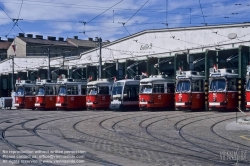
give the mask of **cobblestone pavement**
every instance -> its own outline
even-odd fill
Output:
[[[1,110],[0,123],[0,165],[7,166],[15,164],[26,165],[47,165],[51,166],[62,165],[102,165],[115,166],[128,165],[149,166],[153,165],[166,166],[170,165],[174,166],[181,165],[193,166],[200,165],[250,165],[250,125],[240,125],[235,122],[235,113],[231,112],[195,112],[173,111],[147,112],[143,111],[125,112],[97,111],[40,111],[18,110]],[[75,160],[73,161],[77,163],[64,163]],[[69,153],[71,153],[72,158],[69,158]],[[18,164],[20,161],[27,163]],[[14,152],[18,154],[10,156]],[[24,156],[21,161],[20,156]]]

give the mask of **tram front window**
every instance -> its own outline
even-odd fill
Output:
[[[39,87],[37,93],[37,95],[45,95],[45,91],[44,87]]]
[[[215,79],[211,81],[210,87],[210,91],[224,91],[226,87],[226,80],[224,79]]]
[[[124,84],[125,83],[117,82],[115,83],[114,83],[112,91],[112,95],[121,95],[122,93],[123,88]]]
[[[87,91],[89,95],[97,95],[97,88],[88,88]]]
[[[59,87],[58,95],[66,95],[66,90],[65,86],[60,86],[62,87]]]
[[[152,86],[150,85],[141,85],[140,92],[141,93],[152,93]]]
[[[190,81],[186,81],[188,80],[184,81],[179,81],[176,88],[176,92],[186,92],[190,91]]]
[[[246,85],[246,90],[250,91],[250,81],[249,79]]]
[[[31,91],[35,89],[30,87],[25,87],[25,95],[33,95],[32,92],[34,91]]]
[[[16,92],[17,95],[19,96],[23,96],[24,95],[24,91],[23,87],[18,87],[17,91]]]

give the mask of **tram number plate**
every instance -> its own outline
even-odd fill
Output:
[[[121,103],[121,101],[115,100],[111,102],[111,104],[120,105]]]
[[[218,102],[210,102],[209,105],[216,106],[220,105],[220,103]]]
[[[143,104],[141,105],[146,104],[147,104],[147,102],[141,102],[138,104]]]
[[[87,102],[87,105],[93,105],[93,102]]]
[[[14,104],[15,108],[16,107],[20,105],[17,103]]]
[[[40,106],[40,103],[35,103],[35,106]]]
[[[247,105],[250,105],[250,102],[247,102]]]
[[[61,106],[61,103],[56,103],[56,106]]]
[[[186,104],[183,102],[181,103],[176,103],[177,106],[182,106]]]

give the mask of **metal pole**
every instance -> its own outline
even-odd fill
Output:
[[[209,69],[208,58],[208,54],[209,52],[210,51],[206,50],[205,55],[205,83],[204,81],[205,86],[204,84],[205,90],[205,109],[207,112],[208,108],[208,89],[209,75]]]
[[[48,68],[47,79],[50,80],[50,47],[48,47]]]
[[[149,67],[149,57],[147,56],[146,69],[147,74],[150,75],[149,70],[150,72]]]
[[[102,74],[102,68],[101,70],[102,64],[102,59],[101,54],[102,44],[102,40],[103,39],[99,38],[99,52],[100,50],[99,57],[99,72],[98,70],[99,79],[103,78],[102,77],[101,72]]]
[[[15,86],[14,81],[14,55],[12,55],[12,89],[13,91]]]
[[[238,107],[239,109],[243,108],[241,106],[241,102],[242,86],[242,47],[241,45],[238,49]]]
[[[158,62],[157,63],[158,65],[157,74],[160,75],[160,58],[158,58]]]

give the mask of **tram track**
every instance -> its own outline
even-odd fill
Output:
[[[21,153],[23,152],[17,147],[9,141],[6,139],[5,135],[4,135],[7,130],[15,126],[20,125],[21,125],[21,127],[30,133],[36,136],[41,139],[42,139],[48,143],[49,143],[53,145],[61,148],[65,150],[71,151],[73,150],[64,146],[62,146],[49,140],[45,138],[40,136],[36,131],[38,127],[46,123],[53,122],[51,121],[59,120],[76,117],[79,117],[79,115],[75,115],[77,116],[65,117],[59,118],[50,120],[39,124],[37,125],[31,130],[25,127],[25,124],[32,121],[44,119],[44,117],[43,117],[39,119],[39,117],[37,118],[29,119],[23,122],[18,123],[10,126],[4,129],[1,134],[2,138],[7,145],[16,150],[22,152],[19,154],[22,154],[26,156],[31,160],[36,161],[36,165],[38,163],[44,165],[48,165],[53,166],[54,164],[49,163],[51,164],[41,163],[39,160],[35,159],[34,159],[29,155],[25,153]],[[100,163],[98,164],[103,164],[111,166],[117,166],[117,164],[112,163],[102,160],[102,161],[99,159],[95,157],[94,158],[90,156],[86,155],[84,155],[84,160],[91,162]],[[48,116],[52,118],[54,117],[50,116]],[[84,116],[86,115],[81,115]],[[46,118],[47,119],[48,115]],[[94,115],[96,115],[95,113]],[[91,116],[90,114],[89,116]],[[8,121],[7,119],[6,121]],[[23,145],[22,147],[24,147]]]
[[[169,144],[172,145],[176,146],[180,148],[184,148],[178,145],[174,144],[173,144],[168,141],[160,139],[154,136],[150,133],[148,129],[150,125],[151,126],[153,124],[166,119],[168,118],[163,118],[165,119],[161,119],[153,122],[146,126],[146,130],[148,133],[148,134],[157,139],[159,139],[159,140]],[[203,159],[211,161],[215,164],[218,164],[227,165],[228,163],[229,162],[221,161],[218,162],[218,160],[217,162],[218,158],[211,158],[210,156],[206,157],[208,156],[204,157],[202,157],[200,158],[205,158]],[[187,119],[197,118],[198,117],[197,116],[195,117],[187,118],[180,121],[183,121]],[[200,154],[200,153],[204,154],[204,153],[199,151],[196,153]],[[201,115],[203,116],[198,116],[199,117],[206,116],[208,115]],[[218,156],[219,157],[218,153],[217,155],[214,155],[214,157]],[[201,156],[197,156],[199,159],[200,157]],[[205,148],[200,148],[203,149]],[[191,149],[186,149],[189,150]],[[178,133],[180,133],[179,131]]]
[[[231,119],[228,114],[219,116],[213,112],[203,112],[199,114],[191,112],[187,114],[182,112],[125,112],[121,113],[111,112],[102,112],[86,111],[86,113],[82,112],[58,112],[48,115],[44,115],[40,112],[34,116],[27,114],[21,116],[17,115],[8,118],[0,119],[0,132],[4,131],[1,136],[15,146],[8,145],[2,138],[0,141],[7,145],[13,149],[17,148],[20,151],[26,148],[37,149],[47,149],[47,147],[70,151],[72,151],[73,144],[80,145],[84,147],[122,157],[146,163],[161,165],[167,165],[165,162],[174,161],[175,164],[182,164],[186,162],[190,165],[200,165],[196,163],[204,163],[201,165],[226,165],[235,164],[235,161],[228,161],[220,160],[219,152],[215,153],[216,148],[226,147],[226,150],[233,149],[235,150],[233,144],[227,144],[225,140],[220,144],[212,140],[200,138],[187,131],[206,122],[204,120],[211,118],[215,119],[215,124],[208,123],[208,129],[223,137],[215,128],[218,124]],[[86,153],[86,158],[81,158],[91,163],[102,164],[112,166],[117,166],[118,164],[113,163],[95,156],[91,153]],[[40,147],[35,143],[29,145],[24,136],[31,140],[36,140],[41,143]],[[12,129],[19,131],[21,135],[13,135]],[[245,162],[238,161],[239,164],[247,164]],[[42,130],[51,128],[50,132]],[[208,148],[211,152],[207,151],[201,148]],[[61,138],[61,142],[57,142],[57,138]],[[68,145],[65,141],[73,143]],[[8,131],[7,138],[4,134]],[[46,165],[46,163],[39,163],[42,165]],[[207,130],[205,130],[204,134],[207,134]],[[207,145],[202,145],[204,141]],[[220,117],[224,117],[222,121]],[[208,118],[204,118],[206,115]],[[31,160],[29,157],[27,160]]]
[[[188,154],[184,154],[179,152],[171,152],[165,151],[165,148],[160,146],[159,147],[164,150],[151,149],[147,147],[141,146],[136,145],[138,146],[136,146],[130,143],[126,143],[118,141],[114,141],[109,139],[103,138],[96,136],[90,135],[86,133],[84,134],[86,134],[93,137],[106,140],[116,142],[114,143],[122,144],[122,147],[130,148],[132,147],[139,150],[145,150],[157,153],[161,153],[173,155],[180,156],[187,158],[189,157],[200,160],[204,162],[206,162],[211,163],[211,162],[215,164],[228,165],[221,162],[219,162],[202,157],[197,156]],[[114,132],[118,134],[120,134],[113,130],[105,129],[108,130],[110,132]],[[111,118],[106,118],[109,119],[113,119]],[[133,118],[135,117],[132,117],[129,119]],[[82,133],[84,132],[79,131]],[[75,128],[77,131],[76,127]],[[148,142],[147,143],[148,145]]]
[[[178,132],[180,137],[187,142],[201,149],[203,149],[212,153],[218,156],[220,155],[218,149],[218,152],[211,151],[210,149],[206,148],[201,146],[196,143],[192,143],[194,142],[188,140],[188,139],[183,136],[184,132],[182,132],[184,127],[186,127],[194,123],[199,122],[205,120],[207,120],[207,118],[203,118],[205,119],[201,119],[190,122],[184,125],[179,128],[177,128],[177,124],[181,122],[182,121],[177,122],[175,125],[176,129],[180,132]],[[221,147],[216,147],[210,144],[209,147],[214,149],[219,148],[220,150],[225,148],[225,146],[226,146],[228,151],[232,151],[236,149],[237,149],[237,147],[233,147],[227,144],[221,145],[219,146]],[[229,118],[225,120],[222,120],[212,125],[210,128],[212,131],[211,127],[218,123],[228,120],[229,120],[234,118]],[[247,164],[246,163],[246,162],[241,161],[237,161],[237,163]],[[236,162],[232,161],[228,161],[229,163],[233,164]],[[208,140],[204,139],[198,138],[202,141],[206,141]],[[233,141],[232,141],[230,142],[237,143]],[[181,121],[187,120],[187,119],[185,119]],[[220,116],[215,116],[218,117],[222,117]],[[226,116],[230,116],[232,115],[228,115]],[[229,147],[232,149],[228,149]],[[193,119],[191,118],[190,118],[189,119]],[[248,147],[250,147],[249,145]]]
[[[208,115],[206,118],[193,121],[190,122],[184,125],[183,125],[179,128],[177,127],[179,123],[183,122],[184,121],[196,118],[196,117],[187,118],[180,121],[176,122],[174,126],[176,130],[177,130],[180,137],[185,141],[191,144],[196,147],[207,151],[213,154],[217,155],[217,153],[215,153],[215,152],[201,146],[196,143],[194,143],[191,141],[190,141],[183,136],[184,133],[182,129],[187,126],[193,123],[198,122],[203,120],[207,120]],[[207,141],[208,140],[202,139],[199,140],[203,141]],[[225,117],[223,116],[218,116],[214,115],[217,117]],[[205,114],[204,116],[206,116]],[[228,116],[230,116],[229,114]],[[212,146],[211,144],[210,146]]]
[[[33,131],[28,130],[24,125],[23,123],[22,125],[23,129],[24,127],[25,129],[39,138],[47,142],[48,143],[61,148],[64,150],[73,151],[73,150],[67,147],[61,145],[52,141],[48,140],[48,139],[41,136],[37,133],[37,131],[38,127],[47,123],[56,121],[70,118],[79,117],[79,115],[75,116],[68,117],[60,118],[59,118],[47,121],[36,125],[32,130]],[[86,160],[90,162],[94,162],[96,163],[103,164],[111,166],[118,166],[118,165],[101,159],[93,156],[91,156],[87,154],[75,154],[78,155],[84,156],[84,160]],[[88,115],[90,116],[97,115],[99,114],[91,114],[93,115]],[[81,115],[84,116],[86,115]]]
[[[214,127],[220,123],[225,122],[223,121],[227,121],[235,118],[233,117],[234,118],[230,118],[223,120],[219,121],[213,124],[210,128],[211,132],[218,136],[219,137],[227,141],[240,145],[245,147],[250,148],[250,146],[237,142],[229,139],[220,135],[214,131]]]

